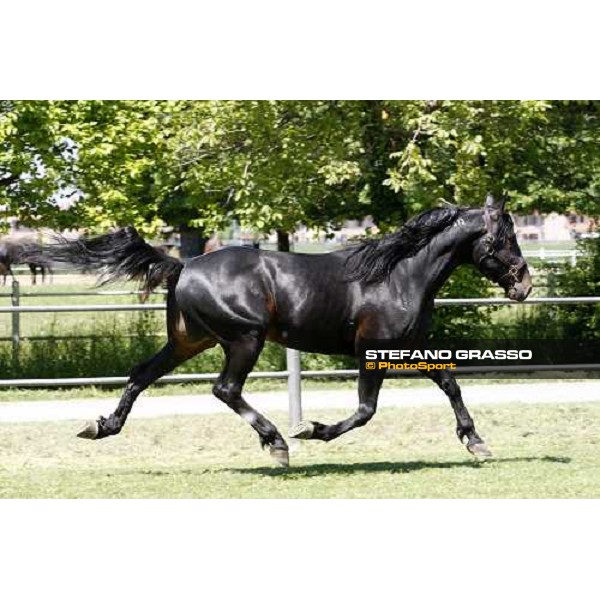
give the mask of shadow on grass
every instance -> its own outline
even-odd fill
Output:
[[[310,465],[292,466],[286,468],[272,467],[230,468],[220,469],[221,471],[255,475],[301,477],[315,477],[341,474],[370,473],[408,473],[428,469],[470,468],[475,469],[481,468],[491,464],[543,462],[550,463],[570,463],[571,459],[567,457],[545,456],[541,457],[521,457],[494,459],[486,461],[469,460],[459,461],[422,461],[392,462],[388,461],[344,464],[326,463]]]

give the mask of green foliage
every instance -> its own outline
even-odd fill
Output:
[[[577,247],[579,254],[576,265],[567,264],[564,270],[556,275],[556,284],[561,292],[573,296],[600,296],[600,238],[578,240]]]
[[[35,226],[49,222],[56,223],[61,221],[55,195],[61,190],[68,191],[70,169],[74,158],[70,147],[66,144],[60,131],[60,124],[66,119],[66,115],[60,103],[52,101],[4,101],[0,102],[0,204],[4,205],[7,214],[18,216],[25,223]]]
[[[234,217],[243,225],[265,233],[275,229],[291,231],[300,220],[309,225],[322,226],[353,214],[353,200],[356,196],[356,182],[360,175],[359,159],[361,147],[356,135],[359,115],[353,106],[342,102],[320,101],[214,101],[187,103],[177,112],[175,134],[170,141],[173,181],[180,193],[176,197],[166,198],[165,205],[172,203],[175,210],[179,210],[181,202],[191,216],[190,224],[209,230],[225,227]]]
[[[535,311],[527,311],[516,321],[514,337],[533,338],[543,337],[557,339],[570,339],[591,340],[600,338],[600,304],[578,304],[576,305],[544,305],[537,307]],[[600,239],[587,239],[578,241],[577,245],[580,255],[575,266],[567,265],[562,269],[551,272],[549,276],[549,283],[557,296],[600,296]]]
[[[600,104],[596,102],[500,101],[441,101],[409,103],[404,111],[405,127],[413,132],[411,138],[393,155],[398,163],[391,171],[387,182],[394,190],[402,190],[410,198],[414,212],[424,208],[435,198],[444,198],[465,205],[478,204],[488,191],[510,194],[513,199],[512,209],[571,210],[599,214],[600,159],[597,149],[600,142]]]
[[[127,375],[133,366],[155,353],[160,346],[160,340],[155,337],[156,325],[155,316],[148,313],[140,313],[135,315],[124,329],[114,321],[108,328],[106,322],[100,324],[85,337],[64,338],[64,328],[57,319],[52,324],[47,334],[51,339],[41,340],[22,341],[20,347],[18,361],[13,360],[11,344],[7,342],[0,343],[0,366],[5,378],[37,378]]]
[[[595,215],[600,214],[600,101],[90,101],[0,101],[0,201],[25,223],[56,227],[73,226],[104,229],[114,225],[132,224],[149,233],[166,223],[214,230],[228,225],[233,218],[257,231],[292,230],[298,222],[321,228],[334,227],[345,219],[373,215],[381,230],[396,228],[406,217],[438,203],[439,197],[466,205],[479,205],[487,191],[508,192],[513,198],[512,209],[577,210]],[[60,196],[79,200],[66,210],[58,209]]]
[[[81,196],[68,212],[72,222],[97,230],[105,230],[112,226],[134,225],[142,232],[151,233],[165,223],[160,214],[161,182],[166,179],[168,151],[167,140],[173,134],[169,126],[178,103],[163,101],[78,101],[65,103],[66,120],[63,124],[63,134],[75,145],[77,157],[73,169],[73,182],[81,192]]]
[[[302,363],[302,369],[307,371],[314,370],[332,370],[355,369],[357,368],[357,362],[355,358],[341,355],[326,355],[320,354],[302,353],[301,357]]]
[[[496,332],[493,323],[493,316],[498,307],[490,306],[443,306],[435,308],[431,331],[429,337],[437,340],[462,338],[479,339],[493,337]],[[437,296],[439,298],[467,298],[488,297],[493,296],[488,281],[472,266],[463,266],[454,272]]]
[[[126,322],[116,320],[97,323],[95,327],[86,330],[86,337],[75,337],[79,332],[65,329],[59,318],[55,319],[44,333],[52,339],[21,341],[18,361],[13,361],[11,342],[0,342],[0,368],[5,378],[36,378],[126,376],[133,366],[155,354],[167,339],[156,332],[163,331],[163,316],[149,312],[134,313]],[[223,354],[218,346],[198,355],[177,368],[176,373],[219,373],[223,365]],[[281,371],[286,369],[285,349],[276,344],[266,343],[255,369],[259,371]],[[321,369],[354,368],[355,364],[353,359],[308,354],[303,356],[303,369]]]

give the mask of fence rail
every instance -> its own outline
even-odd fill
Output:
[[[107,290],[102,291],[89,291],[67,292],[19,292],[20,297],[64,297],[87,296],[142,296],[141,292],[136,291],[116,290],[118,291]],[[166,295],[168,291],[155,291],[151,292],[151,295]],[[0,297],[12,297],[13,293],[0,292]]]
[[[166,303],[151,303],[149,304],[120,304],[76,305],[33,305],[29,306],[17,305],[0,307],[0,313],[37,313],[50,312],[54,313],[69,312],[90,312],[151,311],[162,310],[166,309]],[[457,299],[451,298],[437,299],[433,302],[435,306],[447,306],[490,305],[573,304],[600,303],[600,297],[545,297],[529,298],[522,302],[517,303],[509,298],[473,298]]]
[[[525,258],[535,258],[545,262],[555,262],[568,260],[572,266],[576,266],[578,258],[584,256],[585,254],[579,250],[575,249],[561,249],[563,250],[547,249],[541,246],[539,249],[533,250],[524,250],[522,253]]]
[[[96,312],[141,311],[164,310],[166,307],[166,303],[151,303],[149,304],[121,304],[77,305],[33,305],[29,306],[17,305],[0,307],[0,313],[38,313],[85,312]]]
[[[11,298],[11,306],[0,306],[0,313],[10,313],[12,320],[12,339],[14,356],[18,357],[20,342],[25,339],[44,339],[49,336],[38,336],[22,337],[20,333],[20,313],[104,312],[158,311],[166,309],[166,303],[162,302],[142,304],[44,305],[22,306],[19,301],[24,297],[50,297],[83,295],[88,296],[115,296],[138,295],[138,292],[121,290],[117,291],[69,292],[36,292],[21,294],[18,281],[14,280],[11,294],[0,294]],[[253,372],[248,377],[255,378],[287,378],[290,397],[290,419],[296,422],[301,418],[301,410],[299,402],[301,379],[309,377],[356,377],[359,371],[353,369],[345,370],[302,371],[300,365],[300,352],[288,349],[287,354],[287,371]],[[517,306],[522,304],[533,305],[553,304],[558,305],[600,303],[600,296],[592,297],[547,297],[529,298],[522,303],[517,303],[507,298],[441,298],[434,301],[434,306],[506,305]],[[90,377],[85,378],[29,379],[0,379],[0,387],[46,387],[124,384],[128,377]],[[213,381],[218,377],[218,373],[197,373],[166,376],[159,380],[164,383],[175,382]],[[585,365],[559,365],[535,369],[537,371],[560,370],[600,370],[600,364]],[[493,372],[533,372],[531,367],[497,367]],[[467,367],[456,371],[466,373],[489,372],[489,368]]]

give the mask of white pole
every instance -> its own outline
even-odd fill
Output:
[[[20,331],[20,313],[16,311],[12,313],[12,355],[13,361],[17,366],[19,362]],[[19,281],[13,277],[12,287],[11,303],[13,307],[20,307],[20,290]]]
[[[299,424],[302,419],[301,392],[301,366],[300,351],[288,348],[286,350],[286,357],[288,376],[289,412],[289,426],[291,428]],[[297,440],[290,440],[290,449],[297,449],[299,444]]]

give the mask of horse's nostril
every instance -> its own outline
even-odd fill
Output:
[[[519,286],[518,288],[514,289],[514,293],[511,298],[520,302],[524,301],[528,296],[532,289],[532,285],[528,285],[526,286]]]

